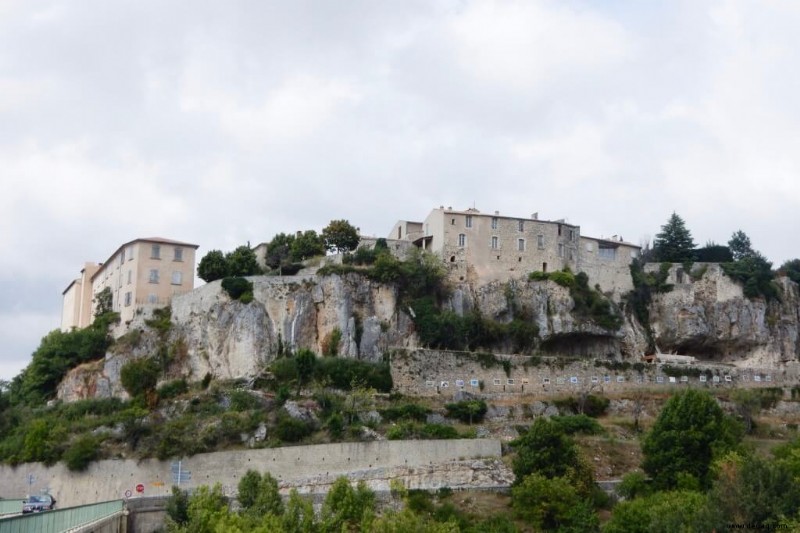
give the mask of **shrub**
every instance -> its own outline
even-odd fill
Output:
[[[247,303],[252,300],[253,294],[253,286],[251,282],[245,278],[241,277],[225,277],[222,282],[222,287],[233,300],[240,300],[245,299],[244,303]]]
[[[590,417],[585,414],[577,414],[579,415],[561,416],[552,416],[551,420],[562,427],[565,433],[570,434],[581,433],[579,434],[593,435],[602,433],[603,429],[595,419]]]
[[[433,423],[429,424],[424,424],[420,430],[419,434],[422,438],[431,439],[454,439],[459,438],[459,432],[453,427],[448,425]]]
[[[83,435],[76,440],[67,448],[62,457],[62,459],[70,471],[85,471],[90,463],[94,461],[99,455],[99,451],[100,439],[92,435]]]
[[[176,397],[187,392],[188,392],[188,385],[185,379],[181,378],[176,380],[170,381],[164,384],[158,388],[157,392],[160,399],[168,399]]]
[[[147,357],[145,358],[136,359],[125,364],[120,371],[120,380],[127,393],[133,397],[137,397],[142,396],[148,392],[154,390],[160,373],[160,367],[153,357]]]
[[[396,406],[389,407],[380,411],[383,418],[389,421],[404,420],[414,420],[422,422],[426,419],[431,410],[417,404],[409,403]]]
[[[449,403],[445,405],[446,410],[449,417],[456,418],[463,422],[473,423],[473,421],[478,422],[482,420],[487,411],[487,404],[482,400],[465,400],[454,403]]]
[[[280,440],[287,442],[298,442],[313,432],[313,426],[307,422],[293,418],[284,410],[279,413],[276,427],[275,428],[275,433]]]
[[[553,403],[562,411],[567,410],[575,414],[584,414],[593,417],[603,416],[610,404],[610,400],[605,397],[588,394],[583,398],[583,405],[581,410],[581,398],[571,397],[556,399]]]
[[[249,392],[244,390],[235,390],[230,393],[230,410],[237,412],[241,412],[260,408],[262,404],[261,400]]]

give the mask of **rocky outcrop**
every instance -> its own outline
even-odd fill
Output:
[[[200,381],[207,373],[218,379],[254,378],[283,351],[307,347],[319,354],[332,343],[339,356],[378,361],[393,347],[415,348],[418,344],[410,309],[400,307],[394,286],[377,283],[357,274],[321,276],[253,277],[254,299],[249,305],[231,300],[216,281],[174,298],[172,305],[172,327],[165,337],[146,327],[147,311],[137,315],[103,361],[86,364],[72,370],[59,387],[58,397],[67,401],[91,397],[126,396],[119,379],[121,367],[130,359],[159,353],[168,365],[167,378],[182,377]],[[797,284],[781,278],[781,301],[750,300],[743,296],[741,286],[726,277],[718,265],[708,265],[702,276],[683,275],[678,264],[669,273],[674,290],[655,295],[650,307],[651,331],[659,350],[762,368],[797,360],[800,353],[800,298]],[[646,329],[628,314],[618,331],[607,330],[573,312],[574,303],[568,290],[550,281],[520,280],[476,286],[465,283],[454,286],[446,307],[460,315],[476,310],[487,319],[505,322],[521,317],[538,325],[539,349],[553,355],[638,360],[648,344]],[[497,352],[511,353],[511,345],[494,347]]]
[[[675,283],[672,291],[656,295],[650,307],[651,325],[657,347],[664,352],[673,352],[695,356],[699,359],[721,360],[743,366],[776,366],[789,361],[797,361],[800,354],[800,298],[797,284],[783,277],[775,281],[780,287],[781,300],[768,302],[762,298],[750,299],[744,297],[741,285],[726,276],[719,265],[708,265],[702,277],[695,280],[690,275],[681,273],[682,267],[676,264],[671,270],[669,282]]]

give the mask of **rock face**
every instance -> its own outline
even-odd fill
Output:
[[[668,281],[675,284],[672,291],[656,295],[650,307],[651,325],[657,347],[665,352],[673,351],[682,354],[693,355],[700,359],[712,359],[730,362],[743,366],[774,366],[791,361],[797,361],[800,354],[800,298],[797,284],[783,277],[775,281],[780,285],[781,301],[750,300],[744,297],[742,287],[723,274],[720,265],[710,264],[700,279],[695,281],[689,275],[681,275],[679,266],[673,266]]]
[[[334,348],[339,356],[379,361],[384,353],[395,347],[415,348],[418,343],[409,309],[401,308],[394,288],[355,274],[322,276],[253,277],[254,301],[247,304],[231,300],[216,281],[173,299],[171,329],[163,338],[146,326],[147,312],[137,315],[103,361],[90,363],[71,370],[59,388],[58,397],[66,401],[93,397],[126,396],[120,382],[120,369],[129,359],[156,354],[166,354],[167,379],[180,377],[200,381],[207,373],[218,379],[254,378],[283,351],[307,347],[319,354]],[[800,297],[796,283],[781,278],[781,302],[744,299],[741,286],[726,277],[718,265],[709,265],[700,280],[681,273],[678,264],[671,269],[669,281],[675,284],[673,291],[655,295],[650,307],[651,330],[658,349],[749,366],[766,367],[797,360],[800,353]],[[574,303],[567,289],[549,281],[516,280],[507,283],[493,282],[479,287],[464,283],[454,286],[447,307],[460,315],[476,310],[485,318],[506,322],[518,317],[535,322],[539,331],[539,348],[548,354],[615,359],[638,359],[647,346],[646,328],[628,315],[619,331],[606,330],[572,312]],[[495,346],[495,352],[511,353],[511,346]]]

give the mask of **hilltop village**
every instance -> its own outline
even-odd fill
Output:
[[[710,398],[718,415],[736,426],[730,439],[771,438],[775,448],[793,439],[799,418],[800,296],[794,270],[764,271],[765,260],[747,246],[735,258],[726,246],[692,251],[691,260],[659,241],[661,258],[617,235],[605,238],[583,236],[578,225],[567,222],[438,207],[422,221],[398,221],[383,238],[358,235],[348,221],[335,221],[321,234],[300,232],[225,253],[213,249],[197,260],[198,245],[165,238],[138,238],[120,245],[103,263],[87,263],[64,291],[61,330],[47,335],[31,364],[11,386],[17,402],[42,409],[42,444],[29,448],[27,422],[10,425],[0,453],[7,464],[25,463],[56,492],[80,485],[80,496],[65,496],[65,504],[89,503],[105,493],[124,494],[135,477],[150,495],[168,497],[171,485],[165,461],[179,460],[196,475],[182,486],[193,489],[219,481],[222,496],[242,498],[239,483],[252,468],[275,477],[284,498],[292,491],[324,497],[344,475],[391,499],[398,486],[432,493],[441,488],[469,493],[460,504],[444,495],[430,505],[456,505],[464,532],[473,498],[487,505],[496,491],[508,494],[494,502],[516,530],[548,528],[526,514],[517,486],[532,473],[522,458],[545,445],[536,432],[555,430],[581,466],[584,481],[563,477],[564,489],[576,498],[596,498],[580,517],[558,518],[566,523],[586,519],[595,531],[621,493],[616,488],[622,476],[645,473],[671,490],[679,483],[654,466],[650,436],[674,398]],[[706,465],[690,474],[698,491],[715,483]],[[661,233],[682,229],[676,214]],[[66,423],[78,410],[87,413],[79,424]],[[22,480],[9,465],[0,475]],[[603,499],[590,485],[610,492],[612,500]],[[194,288],[194,269],[207,283]],[[7,490],[24,491],[15,480]]]

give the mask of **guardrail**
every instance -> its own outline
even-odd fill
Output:
[[[105,502],[38,513],[33,513],[28,515],[11,517],[0,521],[0,533],[59,533],[106,518],[123,511],[123,500],[114,500]]]
[[[10,514],[20,514],[22,511],[22,507],[24,500],[20,499],[0,499],[0,516]]]

